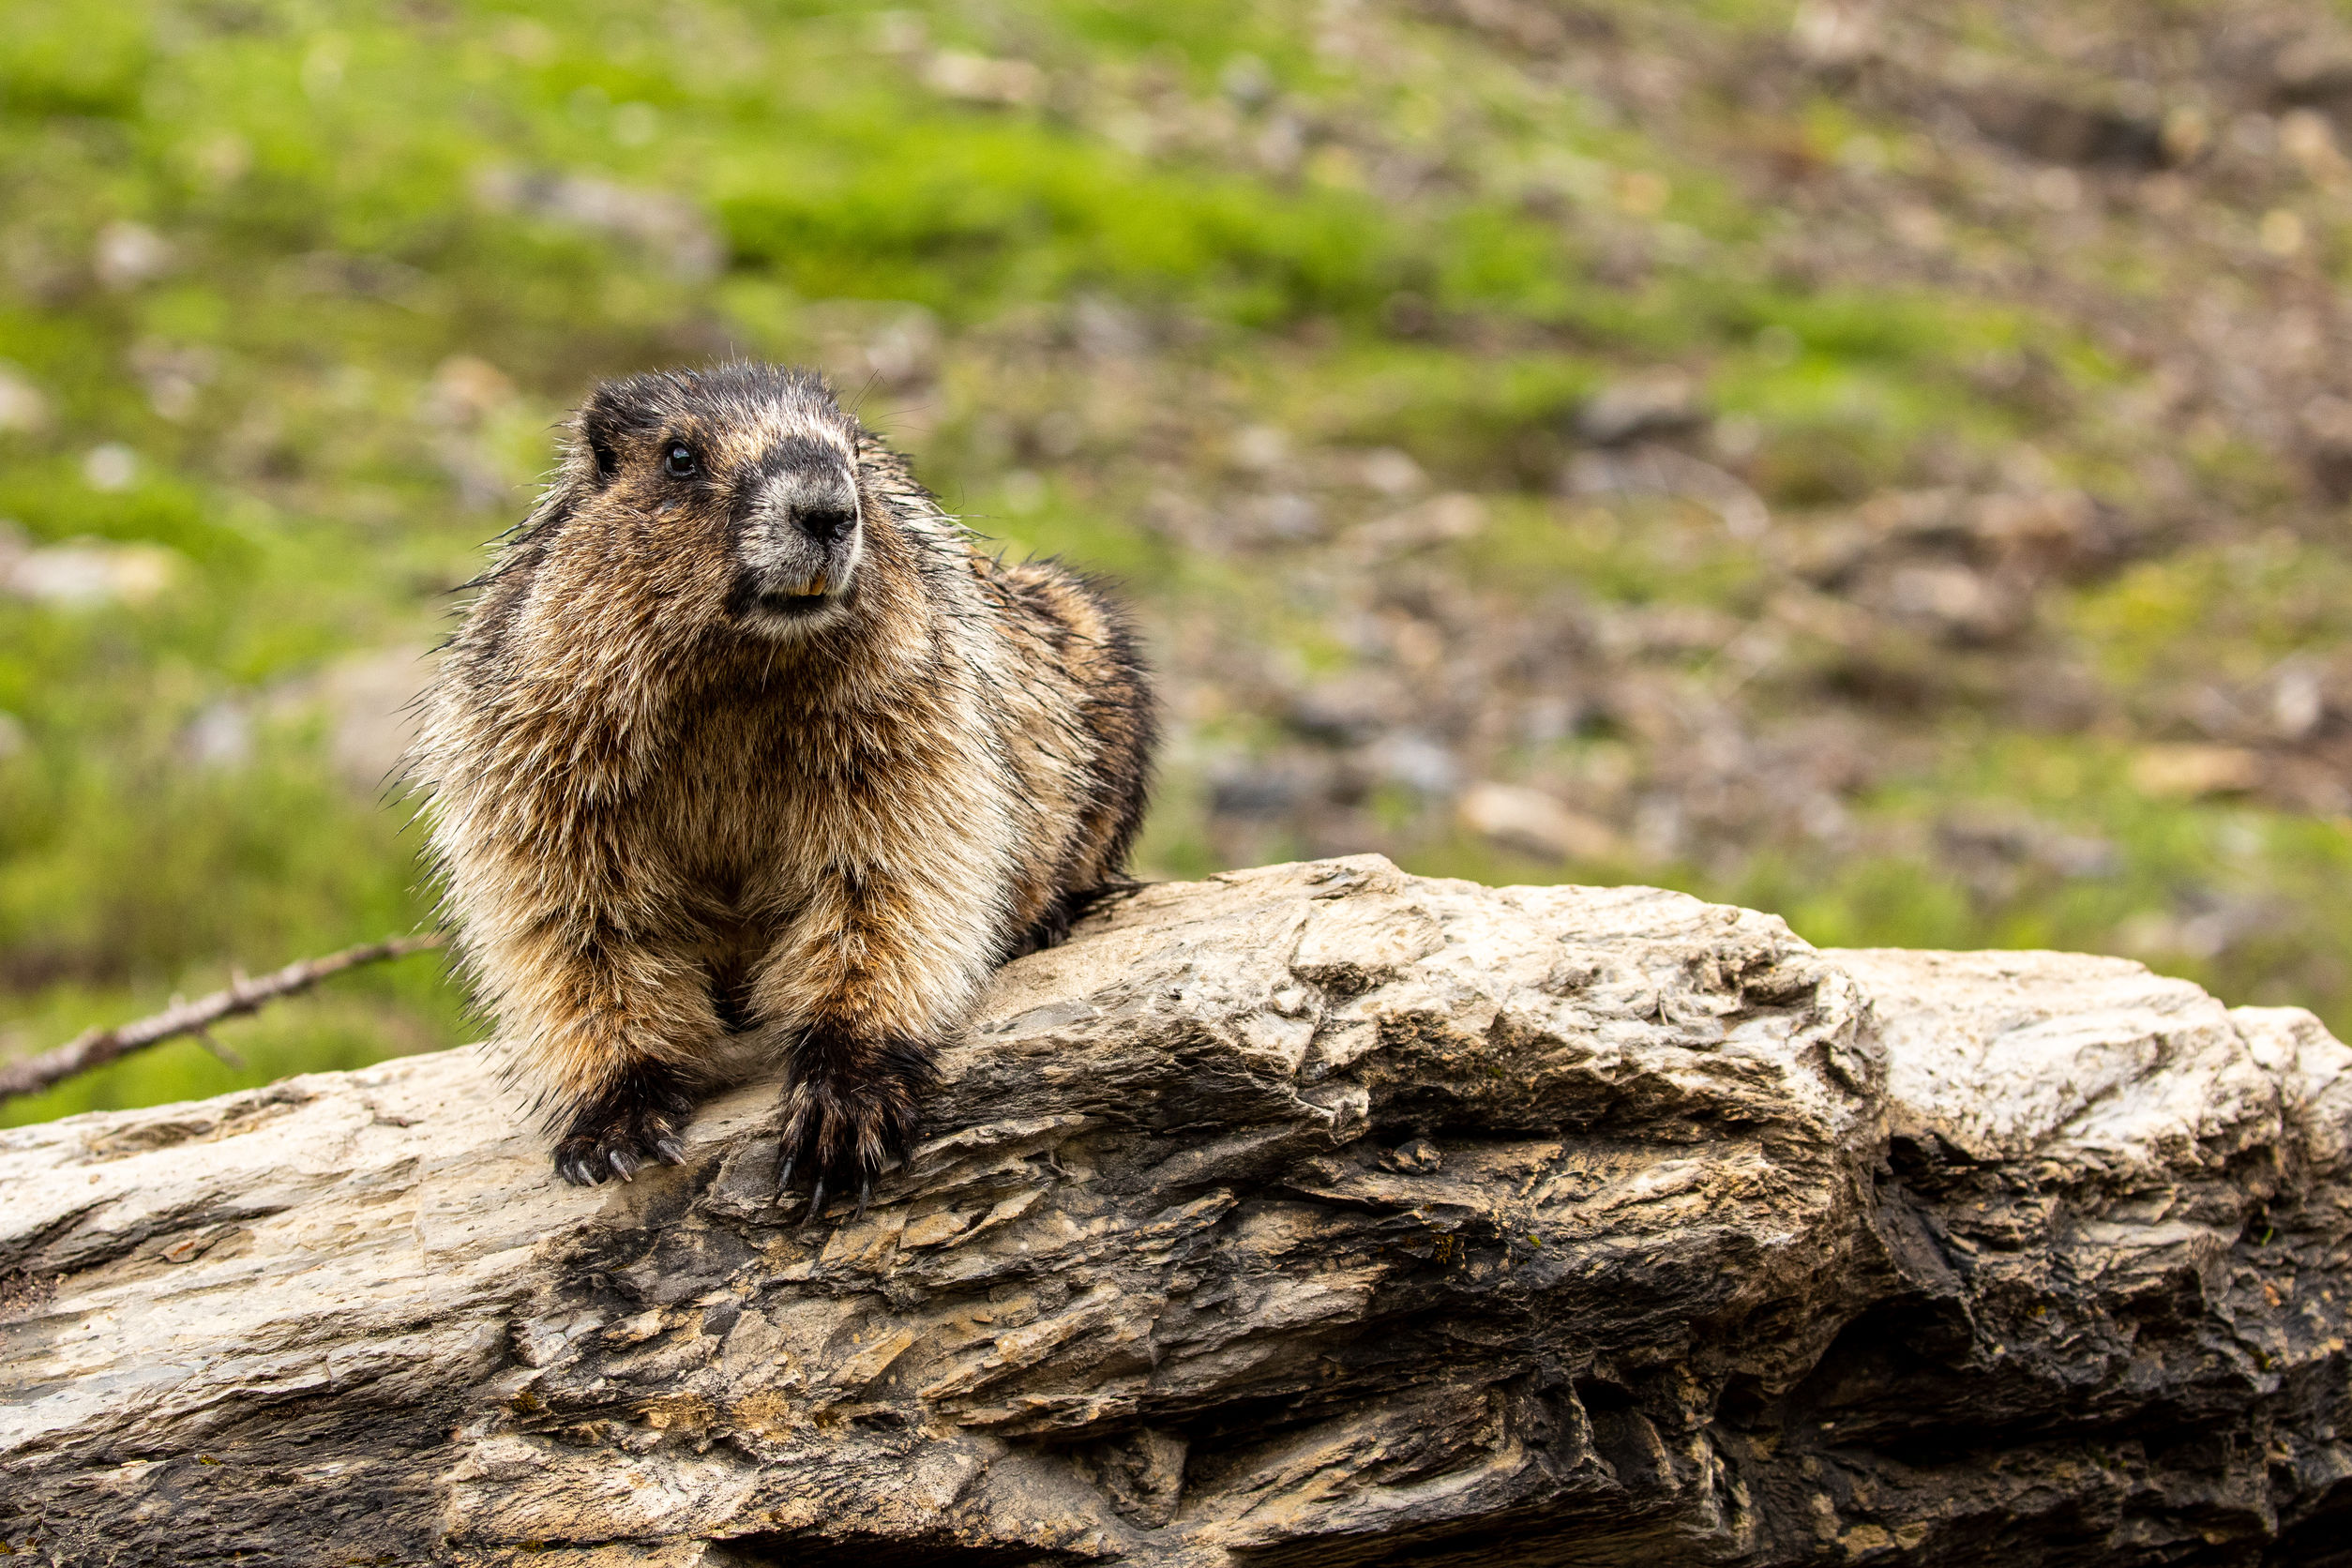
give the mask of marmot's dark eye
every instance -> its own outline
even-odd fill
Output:
[[[698,465],[692,451],[682,443],[672,443],[668,449],[664,460],[664,470],[670,476],[682,478],[690,477],[698,472]]]

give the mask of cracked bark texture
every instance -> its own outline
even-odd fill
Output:
[[[2301,1011],[2236,1008],[2121,959],[2026,953],[1815,952],[1772,917],[1642,888],[1508,888],[1418,880],[1365,856],[1151,888],[1003,972],[931,1107],[933,1135],[863,1217],[804,1232],[770,1207],[774,1083],[749,1085],[703,1109],[686,1167],[585,1192],[564,1186],[486,1054],[459,1050],[194,1104],[77,1118],[0,1135],[0,1541],[37,1562],[624,1565],[1611,1563],[2329,1563],[2352,1560],[2352,1393],[2345,1354],[2352,1055]]]

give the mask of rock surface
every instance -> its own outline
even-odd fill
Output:
[[[2043,954],[1816,953],[1773,918],[1647,889],[1489,888],[1413,879],[1365,856],[1151,888],[1003,972],[934,1106],[935,1135],[864,1215],[802,1232],[770,1207],[769,1083],[713,1102],[695,1125],[688,1167],[583,1193],[550,1179],[544,1146],[482,1052],[460,1050],[195,1104],[76,1118],[0,1135],[0,1542],[54,1563],[1023,1564],[2338,1562],[2352,1539],[2349,1219],[2352,1055],[2300,1011],[2237,1008],[2122,960]]]

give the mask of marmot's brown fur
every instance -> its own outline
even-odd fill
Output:
[[[583,1185],[679,1158],[695,1095],[746,1052],[769,1051],[788,1067],[777,1189],[811,1180],[810,1217],[850,1183],[862,1188],[912,1144],[937,1047],[961,1024],[994,964],[1059,938],[1087,899],[1118,882],[1141,815],[1155,730],[1153,703],[1128,624],[1093,584],[1055,565],[994,560],[810,374],[732,364],[606,384],[572,419],[559,473],[485,578],[428,696],[412,773],[430,791],[430,843],[462,962],[520,1066],[568,1123],[553,1154],[560,1173]]]

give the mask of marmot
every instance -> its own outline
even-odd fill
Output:
[[[1156,729],[1153,702],[1130,623],[1097,585],[1057,564],[995,559],[812,374],[751,363],[606,383],[566,423],[562,462],[540,500],[483,577],[428,694],[410,775],[429,792],[430,849],[460,961],[522,1072],[566,1127],[553,1150],[557,1171],[581,1185],[680,1159],[694,1100],[751,1051],[787,1066],[776,1192],[811,1181],[810,1219],[854,1182],[862,1205],[878,1172],[910,1150],[935,1060],[999,962],[1061,938],[1085,903],[1119,882],[1142,814]]]

